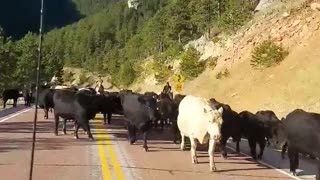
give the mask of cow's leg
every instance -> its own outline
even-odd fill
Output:
[[[190,136],[191,149],[191,153],[192,163],[197,164],[198,162],[196,154],[197,143],[195,139],[191,137]]]
[[[257,159],[256,154],[256,141],[252,138],[248,138],[248,141],[251,153],[253,159]]]
[[[131,145],[135,143],[136,141],[136,130],[135,126],[130,124],[131,123],[128,123],[128,127],[129,141]]]
[[[183,151],[185,147],[185,138],[184,134],[180,132],[181,138],[181,142],[180,149]]]
[[[208,151],[209,157],[210,167],[210,171],[216,171],[216,165],[215,167],[214,157],[215,143],[216,143],[214,139],[210,139],[209,142],[209,147]]]
[[[164,128],[164,121],[165,121],[162,117],[160,120],[160,126],[162,132]]]
[[[94,139],[91,132],[89,122],[89,120],[84,119],[80,119],[79,122],[82,122],[78,124],[81,125],[85,132],[86,130],[88,137],[90,140],[94,140]]]
[[[270,139],[267,137],[266,136],[267,147],[271,146],[270,145]]]
[[[48,107],[44,107],[44,109],[43,109],[45,114],[44,117],[44,119],[48,119],[48,114],[49,108]]]
[[[223,158],[226,159],[227,159],[227,152],[226,147],[227,139],[230,137],[226,136],[222,136],[220,143],[222,154]]]
[[[172,128],[172,133],[174,137],[173,138],[174,140],[173,141],[176,145],[177,143],[177,142],[179,139],[179,134],[180,136],[179,130],[177,126],[177,124],[178,123],[174,122],[172,124],[171,130]],[[181,143],[181,140],[180,141]]]
[[[320,162],[318,162],[318,171],[316,176],[316,180],[320,180]]]
[[[106,118],[106,113],[102,113],[103,115],[103,124],[106,125],[106,120],[107,116]]]
[[[66,125],[67,119],[63,118],[63,132],[66,136],[67,133],[66,132]]]
[[[282,159],[285,159],[285,154],[288,146],[287,142],[282,146],[282,150],[281,155]]]
[[[79,139],[78,134],[79,127],[80,127],[76,119],[74,122],[74,137],[75,139]]]
[[[239,153],[240,153],[240,139],[237,139],[236,142],[236,152]]]
[[[298,152],[293,149],[289,147],[288,148],[288,155],[290,162],[290,171],[295,177],[296,175],[296,170],[298,166],[299,160]]]
[[[148,131],[144,131],[146,132],[143,132],[143,136],[144,140],[143,147],[144,148],[146,152],[148,152],[147,139],[148,135]]]
[[[6,104],[8,100],[9,99],[3,99],[3,109],[7,108],[6,107]]]
[[[17,105],[17,98],[12,99],[14,100],[13,107],[16,107]]]
[[[108,112],[108,118],[107,116],[108,120],[108,124],[111,124],[112,114],[111,112]]]
[[[59,116],[55,114],[54,113],[55,123],[55,128],[54,133],[57,137],[58,135],[58,130],[59,120]]]
[[[266,143],[265,139],[263,138],[259,141],[260,151],[260,152],[258,156],[258,159],[262,159],[263,154]]]

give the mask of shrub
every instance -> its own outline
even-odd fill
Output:
[[[163,83],[168,80],[168,79],[173,73],[173,71],[167,66],[166,65],[164,62],[155,60],[152,64],[152,69],[155,74],[155,77],[158,82]]]
[[[252,18],[252,12],[251,14],[252,9],[252,5],[251,3],[235,0],[231,0],[226,2],[225,12],[218,19],[218,27],[227,32],[231,32],[231,33],[235,32],[243,25]]]
[[[65,72],[63,75],[63,81],[66,82],[72,82],[74,80],[73,75],[74,77],[74,73],[70,71],[71,72]]]
[[[81,73],[79,77],[79,84],[81,84],[81,85],[87,82],[88,78],[85,74],[86,73]]]
[[[199,62],[200,55],[195,48],[189,48],[182,56],[181,63],[180,61],[181,74],[187,79],[191,79],[196,78],[199,74],[203,72],[205,68],[205,62]]]
[[[216,67],[218,59],[218,57],[211,57],[206,60],[207,62],[207,66],[212,69],[214,69]]]
[[[132,84],[136,77],[136,71],[134,69],[133,64],[129,62],[126,62],[122,64],[121,63],[120,68],[115,80],[115,84],[117,84],[119,86],[127,87],[131,84]]]
[[[216,79],[222,79],[224,77],[228,77],[230,74],[229,70],[227,69],[226,68],[224,72],[220,72],[216,74]]]
[[[255,68],[259,68],[259,69],[263,68],[267,68],[279,63],[288,55],[288,51],[283,49],[282,47],[276,44],[272,41],[270,39],[262,42],[261,44],[254,48],[254,49],[252,52],[251,66],[252,66]]]

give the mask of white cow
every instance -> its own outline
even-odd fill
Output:
[[[185,146],[184,137],[186,136],[190,138],[191,146],[191,153],[192,163],[198,163],[196,155],[196,150],[197,144],[196,140],[198,140],[200,144],[205,144],[209,141],[209,147],[208,151],[210,164],[210,171],[217,171],[214,162],[214,152],[216,141],[220,140],[220,130],[222,122],[222,117],[223,109],[222,107],[217,110],[209,101],[203,98],[187,95],[181,102],[179,106],[179,113],[177,121],[178,127],[180,131],[182,140],[181,143],[181,150],[184,150],[184,144]]]

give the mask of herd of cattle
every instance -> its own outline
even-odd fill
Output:
[[[112,114],[116,114],[123,115],[127,124],[128,140],[131,145],[137,141],[136,134],[139,130],[143,135],[143,148],[148,151],[147,141],[150,130],[158,127],[160,121],[160,128],[163,129],[165,125],[171,127],[172,133],[172,139],[175,144],[179,140],[181,144],[181,150],[184,150],[185,141],[185,137],[189,137],[191,146],[191,155],[192,163],[197,163],[197,157],[196,153],[197,143],[204,144],[209,142],[209,146],[208,150],[210,163],[210,170],[215,172],[214,155],[215,145],[219,143],[223,158],[227,158],[227,153],[226,148],[227,140],[231,137],[233,141],[237,143],[236,150],[240,152],[239,143],[242,137],[247,138],[253,159],[261,159],[266,145],[282,147],[282,159],[287,149],[290,162],[290,170],[295,176],[299,163],[299,153],[308,154],[318,161],[318,171],[317,179],[319,179],[320,169],[320,163],[318,158],[320,157],[320,114],[305,111],[301,109],[296,109],[280,120],[272,110],[265,110],[254,113],[248,111],[236,112],[228,105],[220,102],[213,98],[207,99],[190,95],[186,95],[176,94],[173,99],[167,94],[162,93],[146,92],[142,94],[136,93],[129,90],[124,90],[117,92],[107,92],[100,94],[91,88],[67,88],[61,89],[46,87],[41,87],[39,90],[39,99],[38,103],[39,107],[44,109],[45,113],[45,118],[48,119],[48,110],[53,109],[55,124],[54,134],[58,135],[59,118],[63,118],[63,132],[66,133],[66,120],[73,120],[75,129],[73,134],[78,140],[78,129],[81,127],[87,134],[89,139],[93,139],[90,129],[89,120],[93,119],[97,113],[102,113],[104,117],[104,124],[111,123]],[[14,99],[14,107],[16,104],[17,98],[23,96],[25,99],[25,105],[29,107],[34,100],[34,93],[19,93],[19,90],[11,89],[7,89],[1,94],[4,102],[4,109],[7,99]],[[259,154],[256,153],[256,143],[260,148]]]

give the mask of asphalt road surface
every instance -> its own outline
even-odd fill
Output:
[[[38,180],[81,180],[138,179],[155,180],[186,179],[190,180],[223,179],[249,180],[257,179],[315,179],[316,168],[311,160],[301,160],[301,165],[300,169],[303,169],[299,178],[293,177],[287,173],[289,165],[287,160],[280,160],[280,156],[279,152],[269,149],[266,150],[263,158],[263,162],[256,162],[246,155],[248,152],[248,146],[245,140],[242,141],[240,146],[241,150],[244,154],[233,153],[232,147],[235,146],[230,142],[229,158],[226,160],[222,159],[220,152],[216,152],[215,157],[217,172],[209,172],[209,160],[207,152],[199,147],[198,156],[199,164],[191,164],[191,158],[190,151],[182,151],[179,149],[180,145],[172,143],[169,131],[166,129],[162,132],[156,130],[151,132],[148,144],[150,152],[145,152],[142,147],[141,135],[138,136],[139,139],[135,145],[129,145],[124,122],[121,116],[113,117],[112,125],[103,125],[100,114],[90,123],[95,141],[88,140],[87,135],[80,128],[79,133],[80,140],[73,139],[73,130],[72,123],[68,121],[68,128],[67,135],[63,135],[60,127],[59,136],[53,135],[53,114],[49,112],[49,120],[43,120],[43,112],[40,108],[37,123],[38,128],[33,179]],[[30,160],[34,109],[20,107],[13,110],[4,110],[11,113],[6,113],[0,112],[0,169],[1,179],[6,180],[21,180],[28,179],[28,175],[30,166]]]

